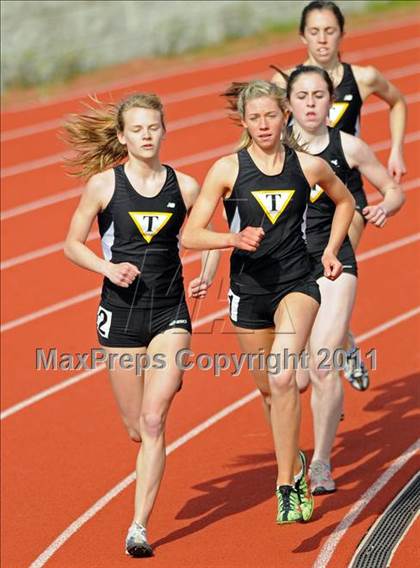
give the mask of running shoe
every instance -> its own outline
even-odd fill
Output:
[[[345,378],[350,382],[351,386],[357,390],[362,391],[369,389],[369,372],[365,365],[361,359],[360,352],[356,345],[355,340],[351,332],[349,330],[348,337],[351,345],[346,354],[343,371]]]
[[[134,521],[130,527],[127,534],[126,543],[126,554],[136,558],[147,557],[153,556],[153,550],[147,540],[146,528],[140,524]]]
[[[328,493],[336,492],[336,486],[331,474],[331,469],[330,465],[320,460],[316,460],[311,463],[309,468],[309,472],[311,485],[311,491],[313,495],[320,495]]]
[[[299,498],[294,486],[290,485],[282,485],[277,487],[276,492],[278,503],[277,524],[284,524],[302,521],[302,514],[299,502]]]
[[[314,506],[314,500],[312,495],[308,487],[306,476],[307,467],[305,454],[301,451],[299,451],[299,456],[301,461],[302,467],[301,475],[295,483],[295,489],[298,495],[301,510],[302,514],[302,520],[306,522],[311,518],[313,512]]]
[[[357,348],[347,352],[343,370],[345,378],[349,381],[352,387],[359,391],[364,391],[368,389],[370,383],[368,370],[361,359]]]

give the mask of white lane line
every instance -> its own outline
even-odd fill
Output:
[[[10,330],[40,318],[74,305],[93,298],[100,294],[100,288],[96,288],[72,297],[21,317],[5,323],[0,326],[0,333]],[[372,258],[412,243],[417,240],[417,233],[379,247],[370,250],[358,256],[357,259],[362,261],[366,258]],[[184,259],[182,264],[188,264],[200,258],[200,253],[194,253]]]
[[[65,529],[37,558],[28,568],[41,568],[78,530],[132,483],[135,481],[136,473],[132,472],[102,497]],[[168,455],[220,420],[259,396],[259,391],[256,389],[234,403],[226,407],[207,420],[203,422],[168,446],[167,451]],[[360,343],[360,338],[356,336],[356,341]],[[324,564],[319,564],[318,568],[323,568]],[[405,455],[410,449],[402,455]],[[380,487],[376,492],[380,491]]]
[[[79,187],[65,191],[6,210],[0,213],[0,220],[5,220],[23,214],[67,200],[77,197],[82,193],[83,187]],[[227,153],[233,152],[236,142],[232,142],[232,144],[221,146],[202,152],[183,157],[173,161],[169,160],[173,167],[184,167],[215,158],[217,158]],[[371,148],[378,150],[386,149],[391,147],[391,141],[388,139],[374,144]],[[420,131],[408,134],[405,138],[405,144],[416,142]],[[382,103],[376,103],[379,105]]]
[[[65,156],[71,154],[55,154],[55,155],[37,160],[35,160],[14,166],[2,169],[0,178],[4,178],[24,173],[45,167],[62,161]],[[181,167],[185,165],[193,164],[199,162],[218,157],[224,153],[232,153],[235,143],[234,141],[232,144],[226,145],[216,148],[173,160],[169,160],[172,167]]]
[[[357,260],[359,263],[361,262],[380,255],[391,251],[404,246],[411,244],[420,240],[420,233],[417,233],[398,240],[385,245],[383,245],[373,249],[357,255]]]
[[[83,186],[82,186],[55,194],[24,204],[11,208],[0,213],[0,220],[5,220],[45,207],[52,205],[80,196],[83,190]]]
[[[387,140],[387,141],[378,142],[374,144],[371,145],[372,151],[377,152],[385,150],[391,148],[391,140]],[[420,140],[420,131],[416,131],[410,133],[405,136],[404,141],[404,145]]]
[[[399,472],[410,459],[414,457],[420,448],[420,441],[418,440],[404,451],[367,490],[361,497],[352,507],[330,536],[322,548],[312,568],[326,568],[330,561],[339,543],[342,539],[347,531],[373,498],[382,490],[395,474]]]
[[[232,144],[229,144],[208,150],[189,156],[170,161],[173,168],[178,168],[183,167],[194,164],[217,158],[221,157],[222,155],[232,153],[237,142],[232,142]]]
[[[413,75],[420,73],[420,64],[413,64],[399,68],[395,68],[388,70],[383,71],[383,75],[384,74],[388,80],[393,80]]]
[[[404,192],[407,192],[418,188],[420,184],[420,178],[415,178],[411,180],[403,183],[402,184],[401,186]],[[383,199],[382,193],[381,195],[379,191],[378,191],[374,193],[368,193],[366,196],[369,203],[374,203]]]
[[[51,130],[57,129],[63,126],[63,119],[56,119],[28,127],[7,131],[1,135],[1,141],[3,142]],[[210,122],[227,116],[226,111],[218,110],[214,110],[170,122],[167,125],[168,132],[173,132],[187,127],[206,122]],[[208,85],[205,89],[211,89],[210,93],[221,90],[226,86],[226,81]],[[253,76],[249,75],[237,80],[242,81],[248,80]],[[168,102],[163,96],[162,99],[164,104]]]
[[[37,311],[31,313],[6,323],[0,327],[0,332],[4,332],[15,328],[40,318],[74,305],[96,297],[100,294],[101,288],[99,287],[77,295]]]
[[[13,166],[2,168],[0,175],[1,179],[12,176],[43,168],[57,163],[62,161],[66,156],[70,156],[70,153],[64,153],[60,152],[46,157],[25,162]]]
[[[79,303],[89,300],[100,295],[101,287],[90,290],[49,306],[40,310],[36,311],[1,325],[0,328],[0,333],[10,330],[45,316],[67,308]],[[184,258],[183,263],[184,265],[192,263],[201,258],[201,252],[194,253]]]
[[[59,119],[53,119],[51,120],[45,121],[33,124],[33,125],[17,128],[8,130],[1,133],[1,142],[11,141],[20,138],[25,137],[55,129],[61,126],[63,120]]]
[[[19,163],[13,166],[2,168],[0,176],[3,179],[8,177],[17,175],[45,167],[62,161],[65,157],[71,154],[68,152],[60,153],[42,158]],[[392,53],[394,54],[409,49],[420,46],[420,40],[416,39],[411,39],[404,42],[400,42],[388,45],[381,48],[374,48],[358,52],[354,52],[351,61],[357,61],[362,58],[361,54],[368,54],[376,50],[381,55]],[[215,92],[215,85],[208,85],[204,87],[199,87],[186,91],[163,97],[163,103],[166,104],[177,102]],[[223,89],[229,84],[229,80],[218,83],[218,91]],[[249,75],[246,79],[252,78]]]
[[[106,369],[106,365],[99,364],[96,368],[85,371],[76,375],[53,386],[43,390],[32,396],[8,408],[0,413],[0,420],[3,420],[44,399],[81,381],[82,381],[99,372]],[[226,315],[228,312],[228,308],[224,308],[192,322],[192,326],[193,330],[198,328],[208,323]]]
[[[211,94],[220,93],[227,87],[230,81],[225,80],[186,90],[167,95],[162,96],[162,101],[165,106],[175,103]],[[205,122],[210,122],[227,116],[227,112],[220,110],[214,110],[170,122],[166,124],[168,132],[172,132],[180,130],[184,128]],[[54,121],[47,121],[44,128],[44,123],[40,124],[41,132],[47,130],[55,128],[60,128],[63,124],[63,117]],[[13,169],[20,165],[24,167],[27,163],[30,167],[33,162],[23,162],[9,168],[3,168],[6,172],[3,177],[10,175],[16,175]],[[15,130],[4,133],[3,137],[6,139],[12,139],[20,137],[14,134]],[[248,81],[254,78],[255,74],[235,78],[236,81]],[[64,157],[64,153],[56,154],[50,158],[55,159],[57,163]],[[27,128],[32,130],[28,134],[35,134],[35,126]],[[20,128],[17,133],[24,135],[24,128]]]
[[[273,56],[283,55],[303,48],[301,42],[294,41],[275,47],[270,47],[236,55],[209,59],[189,66],[182,65],[167,71],[161,71],[149,73],[102,85],[93,85],[88,88],[76,89],[65,95],[57,96],[49,100],[17,104],[4,110],[4,115],[51,106],[67,101],[77,101],[78,98],[86,96],[87,90],[99,94],[141,85],[146,82],[168,79],[172,77],[178,78],[182,76],[205,70],[212,70],[246,62]],[[359,37],[368,36],[385,31],[414,25],[419,20],[403,18],[392,22],[369,23],[365,28],[354,31],[349,34],[350,39]]]
[[[367,115],[386,110],[389,108],[385,102],[381,101],[376,103],[372,103],[362,108],[362,115],[363,117]],[[405,100],[407,104],[414,104],[420,101],[420,92],[412,93],[405,95]]]
[[[4,142],[41,133],[60,128],[63,123],[63,118],[36,123],[30,126],[22,127],[6,131],[1,134],[1,141]],[[174,121],[168,124],[168,131],[171,132],[197,124],[217,120],[222,117],[226,116],[226,112],[218,111],[209,111],[209,112],[196,115],[190,118],[186,118]],[[383,71],[386,79],[393,80],[415,75],[420,73],[420,65],[416,64],[404,66]],[[175,102],[181,101],[196,96],[197,89],[174,94],[177,100],[172,100],[168,97],[163,96],[162,99],[165,105]],[[226,81],[209,84],[205,87],[199,87],[199,96],[216,92],[220,92],[226,85]],[[243,81],[254,78],[255,74],[244,77],[234,80]],[[201,89],[206,89],[204,94]],[[367,105],[368,108],[374,105]],[[387,108],[384,102],[384,108]],[[410,96],[409,94],[406,99]]]
[[[76,384],[105,369],[105,365],[99,365],[95,368],[82,372],[53,386],[38,392],[38,393],[8,408],[0,413],[0,420],[3,420],[40,401],[75,384]]]
[[[74,534],[87,522],[92,518],[101,510],[113,499],[129,486],[135,479],[136,473],[132,472],[101,498],[90,508],[63,531],[55,541],[31,564],[29,568],[41,568],[70,537]],[[258,397],[258,391],[254,390],[248,394],[215,414],[167,446],[166,451],[167,456],[224,418]]]
[[[51,245],[8,259],[0,263],[0,270],[5,270],[18,265],[58,252],[63,251],[65,242],[62,241]],[[100,237],[99,233],[96,231],[90,233],[87,238],[87,242],[101,238]],[[200,258],[198,253],[194,253],[186,258]],[[183,261],[188,264],[192,260],[187,260]]]
[[[63,241],[36,250],[28,253],[11,258],[0,263],[0,270],[5,270],[12,267],[55,253],[61,251],[63,251],[65,242]],[[89,234],[86,241],[96,240],[100,237],[99,233],[95,231]]]
[[[358,336],[357,341],[362,342],[370,338],[383,332],[384,331],[420,314],[420,306],[417,307],[402,314],[380,325],[365,333]]]
[[[38,209],[77,197],[82,193],[83,187],[76,187],[76,188],[61,192],[54,195],[33,201],[27,204],[19,205],[11,209],[7,209],[1,213],[0,218],[3,221]],[[236,141],[229,144],[194,154],[173,160],[168,160],[173,168],[178,168],[217,158],[225,154],[233,152]]]
[[[17,256],[6,260],[0,263],[0,270],[5,270],[14,266],[37,259],[64,249],[64,242],[60,242]],[[402,184],[403,191],[406,192],[416,189],[420,186],[420,178],[416,178]],[[367,194],[368,203],[374,203],[382,199],[382,195],[378,192]],[[99,233],[89,235],[88,240],[99,238]],[[81,192],[83,188],[80,188],[79,192]]]
[[[42,399],[79,381],[91,375],[80,374],[60,383],[14,405],[0,414],[0,420],[14,414],[20,410],[29,406]],[[394,250],[398,246],[390,246],[400,242],[400,247],[411,243],[412,236],[390,244],[386,250],[383,249],[387,247],[380,247],[359,255],[357,259],[359,262],[385,253],[390,250]],[[364,335],[359,336],[358,340],[362,341],[369,338],[373,334],[379,333],[384,325],[390,327],[418,314],[418,308],[417,308],[397,317],[384,324],[376,328]],[[228,309],[224,308],[220,310],[193,322],[192,327],[194,329],[212,321],[217,320],[217,318],[228,314]]]
[[[361,60],[370,60],[376,57],[381,57],[385,55],[391,55],[420,47],[420,38],[413,38],[392,44],[388,44],[378,47],[374,47],[346,53],[346,61],[353,62]]]

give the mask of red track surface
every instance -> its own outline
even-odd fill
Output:
[[[271,438],[257,397],[175,450],[168,460],[165,478],[148,531],[157,555],[146,563],[159,567],[308,567],[314,564],[338,524],[387,468],[416,441],[419,367],[414,348],[419,338],[418,313],[406,319],[374,334],[360,344],[363,352],[377,348],[378,370],[372,373],[372,388],[363,395],[346,386],[345,416],[336,441],[333,459],[339,492],[317,499],[312,523],[281,528],[274,523],[276,506],[274,498],[275,462]],[[3,484],[3,566],[10,568],[28,566],[72,523],[133,470],[137,446],[128,442],[118,416],[104,370],[4,417],[2,432]],[[3,358],[2,411],[7,409],[81,372],[35,372],[35,348],[57,346],[60,352],[83,352],[96,345],[94,326],[97,298],[87,299],[65,308],[50,310],[31,321],[26,316],[100,286],[99,277],[71,266],[59,251],[30,259],[2,270],[3,297],[2,321],[13,325],[2,333]],[[353,321],[353,330],[360,335],[419,307],[418,240],[403,245],[400,240],[418,233],[419,198],[416,163],[419,145],[416,139],[406,145],[409,189],[405,209],[381,231],[368,227],[359,254],[392,243],[397,247],[361,261],[359,294]],[[228,62],[216,61],[209,68],[184,70],[182,75],[150,80],[103,95],[115,99],[132,90],[153,90],[167,98],[168,123],[224,108],[217,88],[205,94],[207,86],[247,76],[270,77],[269,62],[287,66],[303,59],[303,50],[280,47],[278,55],[257,54]],[[64,175],[60,162],[34,169],[29,163],[64,151],[53,128],[4,142],[2,212],[75,188],[78,184]],[[97,513],[57,550],[46,564],[63,568],[122,566],[129,562],[122,552],[126,529],[132,515],[133,483]],[[236,379],[225,373],[219,378],[196,369],[185,376],[184,387],[171,409],[167,438],[169,444],[255,388],[247,371]],[[62,241],[77,197],[9,217],[2,222],[2,259],[6,261]],[[419,27],[413,21],[383,29],[362,31],[348,38],[344,49],[351,59],[378,66],[386,75],[415,64],[419,60],[413,44]],[[239,133],[225,117],[174,130],[165,144],[164,157],[169,163],[235,142]],[[329,566],[346,567],[363,534],[419,466],[412,457],[351,523],[332,555]],[[69,99],[3,114],[4,135],[15,129],[63,118],[64,113],[80,110],[79,99]],[[238,346],[229,323],[217,323],[210,336],[211,323],[197,329],[193,339],[193,352],[238,352]],[[225,256],[208,300],[195,306],[194,319],[200,319],[225,307],[227,260]],[[372,144],[389,139],[386,112],[381,110],[367,114],[363,120],[363,137]],[[396,555],[393,566],[418,565],[418,523],[411,528]],[[303,400],[302,447],[310,453],[313,447],[309,396],[305,393]],[[214,158],[186,159],[182,169],[201,180]],[[418,75],[413,71],[393,80],[406,95],[418,93]],[[410,104],[408,133],[420,131],[418,101]],[[195,260],[185,267],[186,281],[198,273],[198,264]],[[201,96],[182,95],[177,102],[173,94],[201,88]],[[388,149],[377,153],[385,164]],[[394,46],[383,56],[384,46]],[[17,166],[22,174],[7,169]]]

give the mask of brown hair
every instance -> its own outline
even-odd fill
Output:
[[[330,76],[326,70],[317,66],[309,65],[299,65],[289,74],[286,73],[279,68],[271,64],[270,67],[276,70],[282,76],[286,83],[286,97],[290,102],[291,92],[294,84],[301,74],[309,74],[314,73],[319,75],[325,82],[331,99],[334,99],[335,91],[334,86],[332,80]]]
[[[234,81],[229,88],[221,95],[227,98],[229,104],[229,108],[232,112],[230,116],[236,124],[241,124],[241,120],[244,120],[247,101],[265,96],[273,98],[284,115],[286,115],[288,111],[286,104],[286,91],[274,83],[263,80],[252,80],[254,81],[240,83]],[[285,123],[282,135],[282,140],[285,144],[298,150],[302,150],[293,138],[287,132]],[[247,129],[244,129],[236,151],[249,147],[252,141]]]
[[[96,98],[90,97],[94,104],[84,104],[89,109],[87,113],[70,115],[63,125],[64,130],[62,137],[65,141],[75,152],[74,156],[64,159],[70,175],[89,178],[93,175],[116,165],[124,160],[128,155],[126,146],[120,143],[117,136],[117,132],[122,132],[124,128],[124,113],[133,108],[142,108],[160,111],[163,129],[166,130],[164,118],[163,106],[158,96],[154,94],[144,93],[134,93],[116,104],[102,102]]]
[[[341,33],[345,32],[344,31],[345,19],[343,14],[338,6],[333,1],[325,0],[314,0],[307,5],[303,10],[301,16],[299,31],[300,35],[304,35],[306,25],[308,16],[312,11],[317,10],[327,10],[331,11],[334,15],[337,21]]]

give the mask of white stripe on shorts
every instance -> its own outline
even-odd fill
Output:
[[[229,290],[228,294],[230,310],[230,316],[232,320],[236,322],[238,318],[238,312],[240,297],[233,293],[232,290]]]

